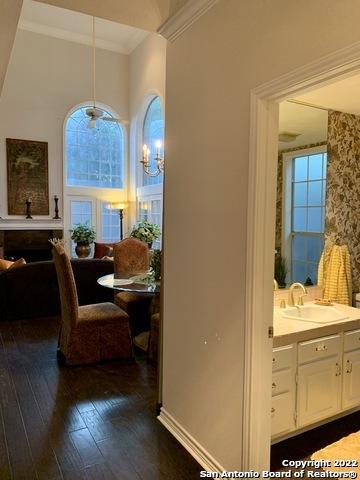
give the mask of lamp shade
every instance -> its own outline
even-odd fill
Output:
[[[126,208],[126,203],[111,203],[109,207],[109,208],[113,209],[117,209],[122,210]]]

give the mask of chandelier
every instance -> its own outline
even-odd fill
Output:
[[[156,153],[154,159],[156,163],[156,169],[151,170],[150,150],[146,144],[143,145],[142,154],[142,160],[140,160],[141,165],[142,164],[144,172],[151,177],[157,176],[164,171],[164,158],[162,158],[160,154],[162,143],[159,139],[156,143],[155,141]]]

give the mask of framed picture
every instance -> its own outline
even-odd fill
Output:
[[[8,202],[8,215],[25,215],[26,211],[26,201],[31,201],[31,213],[34,215],[49,215],[48,171],[48,143],[39,141],[12,139],[6,138],[7,162],[7,180]]]

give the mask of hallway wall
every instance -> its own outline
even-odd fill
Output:
[[[356,0],[305,0],[301,2],[285,0],[254,0],[250,2],[235,0],[221,0],[167,49],[165,219],[164,323],[164,352],[163,407],[200,446],[221,465],[229,470],[241,469],[243,462],[243,412],[245,309],[247,214],[249,151],[250,92],[252,88],[359,40],[360,3]],[[269,239],[268,245],[264,245],[270,256],[273,252],[274,239]],[[268,452],[263,452],[263,465],[267,466]],[[258,412],[266,419],[267,412]]]

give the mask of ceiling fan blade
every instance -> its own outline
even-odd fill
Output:
[[[119,123],[124,125],[128,125],[129,122],[125,120],[119,119],[121,118],[107,117],[103,117],[100,119],[108,122]]]
[[[119,123],[121,123],[121,120],[119,118],[107,117],[102,117],[102,120],[110,122]]]
[[[87,126],[87,128],[91,129],[95,128],[96,124],[96,118],[91,118],[88,123]]]

